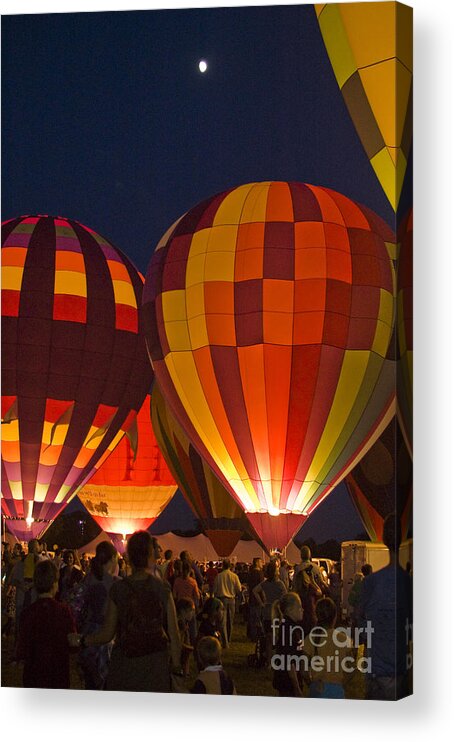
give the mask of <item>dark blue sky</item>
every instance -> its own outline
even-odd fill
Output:
[[[103,234],[129,255],[143,273],[158,239],[176,218],[204,198],[240,183],[270,179],[294,180],[329,186],[371,207],[392,225],[393,213],[363,151],[338,88],[320,34],[313,5],[213,9],[7,16],[2,18],[3,219],[27,213],[47,213],[75,218]],[[353,538],[362,528],[343,487],[323,503],[304,528],[304,535],[322,539],[334,535]],[[197,67],[201,58],[208,60],[208,71],[202,76]]]
[[[390,222],[393,214],[369,164],[347,112],[321,38],[313,5],[220,9],[9,16],[3,18],[3,218],[33,212],[70,216],[101,232],[131,256],[140,270],[145,270],[157,240],[178,216],[201,200],[228,187],[256,180],[295,180],[330,186],[370,206]],[[201,57],[208,60],[209,69],[203,76],[196,65]]]

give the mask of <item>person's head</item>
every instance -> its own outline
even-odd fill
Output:
[[[182,619],[188,621],[192,620],[195,614],[195,605],[192,599],[186,598],[181,598],[176,600],[175,604],[177,616]]]
[[[224,612],[224,605],[220,599],[213,597],[209,597],[205,602],[201,613],[199,616],[200,619],[204,619],[210,621],[213,625],[220,626],[222,625],[223,616]]]
[[[230,559],[226,558],[222,560],[222,570],[224,571],[230,569],[231,565]]]
[[[183,561],[185,562],[182,562],[182,575],[183,579],[185,579],[189,577],[192,571],[191,565],[187,561]]]
[[[318,625],[326,629],[334,627],[337,617],[337,610],[334,601],[328,597],[323,597],[318,600],[315,607],[317,620],[317,625]]]
[[[34,571],[34,575],[33,579],[35,588],[38,595],[49,594],[53,597],[56,593],[58,589],[58,570],[55,564],[50,559],[45,559],[37,564]]]
[[[207,636],[199,640],[197,647],[197,652],[201,667],[204,669],[207,667],[221,664],[221,657],[222,651],[220,642],[215,637]]]
[[[212,560],[210,560],[208,564],[209,568],[213,568],[214,566],[214,564]]]
[[[174,560],[173,566],[174,570],[174,576],[177,577],[182,575],[183,560],[179,559],[179,558]]]
[[[263,562],[261,558],[259,557],[255,557],[253,558],[252,567],[254,569],[261,570],[263,566]]]
[[[156,539],[150,535],[148,531],[137,531],[129,537],[127,544],[127,550],[128,560],[133,572],[142,569],[146,569],[154,564],[159,554],[158,544]]]
[[[310,548],[306,545],[303,545],[300,550],[301,560],[302,562],[311,560],[311,552]]]
[[[181,561],[185,561],[192,562],[192,558],[189,552],[190,551],[184,550],[182,552],[181,550],[180,557]]]
[[[361,571],[364,577],[366,577],[373,573],[373,569],[372,565],[368,564],[364,564],[361,568]]]
[[[386,518],[383,525],[383,542],[392,554],[396,554],[398,551],[401,544],[401,524],[395,513],[391,513]]]
[[[95,557],[92,559],[90,567],[92,572],[97,579],[101,581],[104,574],[114,574],[118,563],[118,555],[116,550],[112,543],[106,540],[101,542],[97,545]]]
[[[73,550],[69,549],[68,549],[64,551],[63,560],[66,566],[72,567],[75,563],[75,554]]]
[[[164,557],[166,561],[170,561],[172,559],[173,555],[173,551],[169,549],[167,549],[164,553]]]
[[[154,564],[163,559],[162,558],[163,551],[156,537],[152,536],[151,535],[152,545],[152,552],[151,563]]]
[[[289,592],[284,594],[281,599],[276,601],[273,605],[273,616],[277,617],[281,619],[285,618],[295,622],[296,623],[301,621],[303,617],[303,610],[300,596],[294,592]]]
[[[28,542],[28,553],[31,554],[37,555],[41,552],[39,540],[34,538]]]
[[[14,556],[20,556],[22,553],[22,548],[21,544],[17,543],[15,543],[12,552]]]
[[[265,576],[267,580],[272,581],[276,579],[277,575],[277,571],[278,569],[277,564],[275,560],[271,560],[273,561],[268,562],[265,568]]]

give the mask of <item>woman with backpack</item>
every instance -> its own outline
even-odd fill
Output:
[[[127,547],[128,559],[132,571],[131,575],[114,583],[110,591],[105,622],[100,631],[87,635],[69,635],[70,644],[83,648],[106,644],[116,637],[105,686],[105,690],[171,692],[171,670],[180,673],[181,646],[179,636],[174,602],[169,584],[151,574],[159,552],[157,541],[146,531],[138,531],[129,538]]]

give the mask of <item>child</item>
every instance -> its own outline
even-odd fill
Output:
[[[218,639],[211,636],[205,636],[200,641],[197,648],[199,662],[202,669],[190,693],[199,694],[236,695],[236,690],[233,682],[229,676],[224,672],[221,662],[221,645]]]
[[[200,623],[195,643],[196,650],[201,639],[206,636],[211,636],[221,641],[224,610],[224,605],[218,598],[210,597],[205,602],[202,611],[197,617]],[[199,670],[203,668],[200,667],[197,651],[196,654],[196,659]]]
[[[193,601],[188,598],[181,598],[175,602],[178,626],[181,643],[181,665],[185,676],[189,676],[189,660],[194,648],[193,647],[190,640],[190,631],[189,626],[195,615],[195,606]]]
[[[344,685],[349,676],[342,670],[342,664],[345,657],[353,655],[351,648],[344,646],[344,638],[343,634],[340,641],[334,642],[333,633],[337,617],[337,610],[334,601],[329,598],[321,598],[316,605],[317,625],[326,630],[327,638],[323,646],[314,646],[309,637],[305,637],[304,646],[304,651],[310,658],[317,657],[323,668],[317,671],[311,670],[311,680],[309,692],[310,697],[323,698],[345,698]],[[338,662],[334,662],[337,657]]]
[[[54,563],[48,559],[35,565],[33,583],[39,598],[23,612],[19,629],[17,652],[17,659],[24,660],[23,679],[23,686],[34,688],[53,688],[66,689],[70,687],[69,657],[70,652],[67,635],[76,631],[75,623],[69,607],[56,601],[55,596],[58,589],[58,572]]]
[[[303,697],[300,669],[297,665],[297,658],[302,656],[302,648],[298,648],[303,638],[302,622],[303,616],[303,611],[300,597],[297,593],[289,592],[273,604],[273,619],[280,619],[278,624],[273,620],[273,653],[271,659],[271,664],[273,668],[273,686],[278,692],[280,696],[289,697]]]

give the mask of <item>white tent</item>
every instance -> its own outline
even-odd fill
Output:
[[[92,557],[95,554],[97,545],[103,541],[107,541],[111,542],[111,539],[109,535],[103,531],[101,531],[96,538],[91,541],[87,544],[77,550],[80,557],[84,553]]]
[[[163,550],[172,549],[175,558],[184,550],[188,550],[197,561],[219,560],[219,557],[208,538],[202,534],[192,537],[183,537],[169,532],[156,536]],[[260,546],[254,541],[246,541],[240,540],[234,550],[230,558],[234,561],[251,563],[254,557],[266,558],[266,555]],[[111,540],[108,534],[102,532],[92,541],[77,550],[79,554],[86,553],[91,556],[95,553],[97,544],[105,540]]]
[[[169,532],[156,536],[163,551],[169,549],[173,551],[174,557],[178,557],[181,551],[188,550],[197,561],[219,560],[219,556],[208,538],[203,534],[191,537],[185,537]],[[267,561],[268,557],[261,547],[254,541],[240,540],[230,556],[231,561],[251,563],[254,557],[259,557]],[[110,535],[102,531],[96,538],[78,550],[80,556],[83,552],[91,556],[95,553],[97,544],[105,540],[111,541]],[[292,565],[301,562],[300,551],[292,540],[285,550],[285,557]]]
[[[209,540],[203,533],[193,537],[182,537],[171,532],[157,536],[159,542],[163,550],[170,549],[174,552],[174,556],[179,555],[181,551],[188,550],[196,560],[201,561],[208,560],[218,560],[219,556]],[[231,561],[246,562],[252,562],[253,557],[258,557],[265,558],[265,554],[260,546],[254,541],[248,541],[240,540],[230,556]]]
[[[300,550],[293,541],[290,541],[288,545],[285,550],[285,556],[287,560],[290,564],[296,564],[301,562]]]

